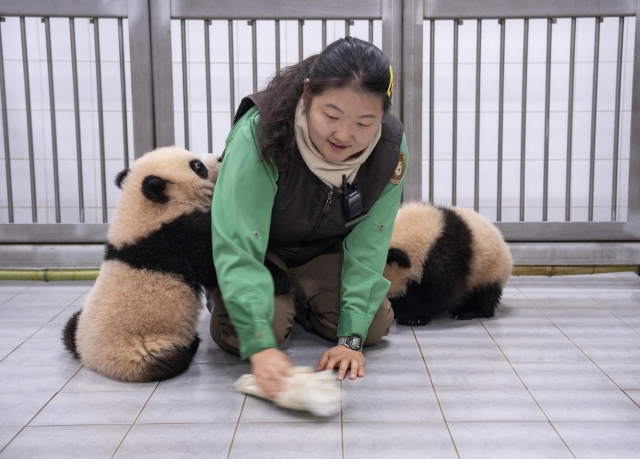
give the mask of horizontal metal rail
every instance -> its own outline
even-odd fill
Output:
[[[317,0],[263,0],[258,7],[255,0],[235,0],[231,2],[225,2],[223,6],[218,2],[213,2],[209,0],[172,0],[171,5],[171,17],[175,19],[232,19],[236,20],[267,19],[300,20],[298,19],[319,20],[344,19],[378,19],[382,17],[383,4],[381,0],[362,0],[347,2],[340,0],[335,0],[318,2]]]
[[[0,0],[0,14],[11,16],[36,17],[90,17],[115,18],[124,18],[129,16],[129,7],[132,2],[128,0],[62,0],[54,1],[32,0]]]
[[[527,0],[486,0],[482,1],[456,0],[424,0],[424,17],[430,19],[491,19],[524,18],[596,17],[611,16],[632,16],[636,14],[636,0],[539,0],[535,1]]]

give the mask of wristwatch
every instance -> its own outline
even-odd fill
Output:
[[[350,349],[357,351],[362,352],[363,346],[363,340],[358,335],[354,334],[344,337],[339,337],[338,345],[342,345],[347,347]]]

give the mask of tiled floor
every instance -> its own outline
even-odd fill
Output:
[[[384,343],[366,350],[367,377],[343,383],[344,401],[341,414],[327,420],[280,409],[264,401],[234,393],[231,383],[250,368],[217,348],[208,336],[208,312],[204,309],[199,331],[203,342],[188,373],[158,384],[126,384],[107,380],[88,370],[63,350],[59,334],[68,317],[80,308],[92,283],[42,283],[0,282],[0,458],[289,458],[519,458],[640,458],[640,276],[621,274],[548,278],[512,277],[496,317],[490,320],[458,321],[444,318],[414,329],[395,325]],[[328,343],[296,327],[285,349],[296,365],[314,365]]]

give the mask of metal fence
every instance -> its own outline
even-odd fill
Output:
[[[311,0],[210,2],[195,0],[0,1],[0,41],[0,73],[4,150],[5,195],[0,194],[0,207],[6,215],[0,224],[0,244],[72,244],[104,242],[109,217],[118,196],[116,188],[107,184],[132,159],[157,146],[178,144],[193,150],[219,152],[239,98],[260,88],[270,75],[320,49],[337,37],[352,34],[379,45],[399,72],[393,95],[393,110],[403,121],[411,154],[404,192],[405,198],[472,207],[494,220],[512,246],[528,248],[516,261],[527,264],[639,264],[640,218],[640,68],[636,3],[630,0],[545,2],[482,0],[362,0],[347,2]],[[34,68],[47,73],[40,81],[41,106],[30,107]],[[29,196],[30,224],[15,218],[14,200]],[[12,27],[20,35],[21,51],[7,55],[6,37]],[[34,65],[27,56],[34,41],[44,46],[46,59]],[[51,140],[33,139],[33,119],[47,126]],[[616,43],[601,43],[601,27],[615,27]],[[26,117],[18,121],[11,107],[12,99],[21,98]],[[99,44],[118,41],[118,52],[104,57]],[[15,196],[15,183],[29,183],[28,192]],[[610,75],[614,88],[602,88],[601,75]],[[505,39],[515,29],[520,37],[517,45]],[[82,132],[88,129],[98,134],[85,142]],[[80,43],[87,55],[78,59],[76,49]],[[56,59],[63,48],[69,56]],[[83,87],[91,94],[87,99],[82,96]],[[19,65],[23,71],[5,72]]]

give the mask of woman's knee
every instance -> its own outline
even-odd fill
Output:
[[[287,294],[274,296],[274,317],[272,323],[272,328],[278,347],[285,342],[289,336],[294,323],[295,315],[295,309],[294,296],[291,292]]]
[[[366,346],[374,345],[381,341],[383,337],[387,336],[389,334],[390,328],[394,318],[393,310],[390,301],[385,297],[380,307],[374,317],[367,334],[364,344]]]

